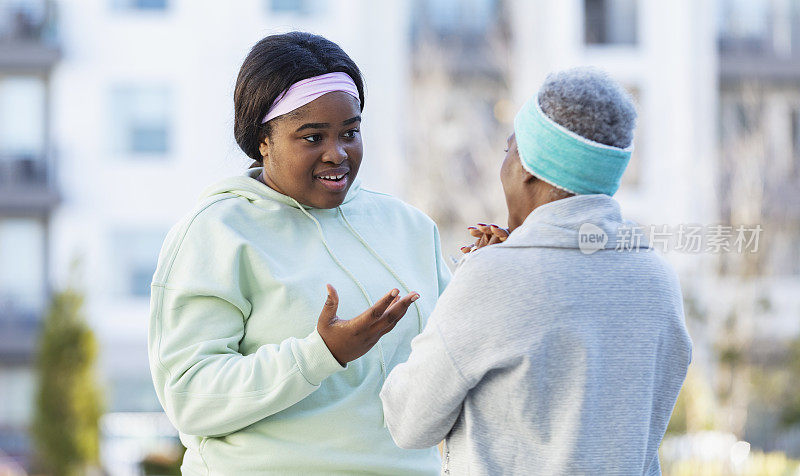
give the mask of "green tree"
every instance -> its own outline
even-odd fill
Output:
[[[787,374],[787,383],[785,393],[784,406],[781,412],[781,422],[785,427],[789,427],[800,424],[800,338],[795,338],[789,345],[784,368]]]
[[[38,385],[35,414],[31,430],[36,449],[42,465],[54,476],[68,476],[85,474],[88,469],[99,464],[99,420],[102,413],[101,392],[95,381],[94,369],[98,348],[94,334],[84,319],[82,312],[84,297],[79,291],[69,288],[53,295],[40,335],[37,361]]]

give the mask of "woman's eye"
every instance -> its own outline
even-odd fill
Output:
[[[307,136],[303,137],[304,140],[311,143],[315,143],[322,139],[320,134],[314,134]]]
[[[353,129],[344,133],[344,136],[347,138],[353,138],[359,133],[359,129]]]

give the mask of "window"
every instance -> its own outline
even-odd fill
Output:
[[[0,17],[0,38],[5,40],[24,41],[38,41],[46,39],[49,28],[53,25],[50,21],[54,5],[50,5],[44,0],[6,0],[0,3],[2,13]]]
[[[170,90],[165,87],[150,87],[126,86],[117,88],[112,91],[110,119],[112,126],[111,138],[114,151],[135,155],[163,156],[170,151],[171,129],[170,131],[171,99]]]
[[[150,285],[157,265],[158,255],[167,233],[159,230],[118,230],[111,234],[112,249],[116,258],[113,273],[117,278],[118,293],[136,297],[146,297],[150,295]]]
[[[764,1],[740,0],[722,0],[720,4],[718,24],[721,46],[724,51],[736,50],[763,51],[770,39],[770,5]]]
[[[167,9],[167,0],[111,0],[113,8],[119,10],[131,10],[154,11],[162,11]]]
[[[422,10],[418,13],[424,16],[424,21],[432,26],[434,30],[442,34],[454,34],[463,33],[484,34],[493,24],[499,7],[494,0],[425,0],[419,6]]]
[[[35,377],[31,370],[21,367],[8,367],[0,366],[0,399],[3,403],[0,407],[0,427],[22,427],[30,424],[32,413],[32,404],[35,400]]]
[[[0,158],[38,158],[43,154],[44,146],[45,104],[45,89],[44,82],[41,78],[34,76],[7,76],[0,79]]]
[[[305,14],[310,12],[308,0],[268,0],[272,12],[279,13]]]
[[[591,45],[633,45],[637,43],[637,23],[638,0],[584,0],[585,43]]]
[[[35,219],[14,218],[0,219],[0,309],[10,309],[12,313],[30,314],[40,312],[44,306],[44,254],[45,246],[43,225]]]

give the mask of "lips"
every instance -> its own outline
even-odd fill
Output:
[[[328,191],[334,192],[338,192],[342,191],[346,188],[349,181],[349,169],[339,167],[341,168],[329,169],[321,172],[314,175],[315,180],[322,184]]]

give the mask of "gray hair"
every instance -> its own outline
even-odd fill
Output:
[[[538,94],[538,101],[544,114],[557,123],[583,137],[599,143],[622,148],[628,147],[632,142],[637,114],[631,95],[601,70],[594,68],[582,67],[549,74]]]

